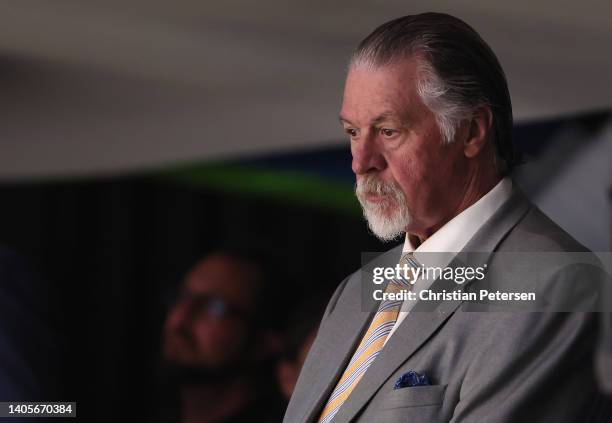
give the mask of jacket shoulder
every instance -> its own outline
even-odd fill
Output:
[[[590,252],[587,248],[581,244],[537,207],[532,205],[530,209],[521,220],[507,235],[503,241],[499,245],[498,251],[531,251],[554,252]]]

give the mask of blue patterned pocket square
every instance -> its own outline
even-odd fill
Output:
[[[394,386],[394,390],[409,387],[421,386],[425,386],[430,385],[430,383],[426,375],[424,374],[421,375],[414,371],[410,370],[401,376],[396,382]]]

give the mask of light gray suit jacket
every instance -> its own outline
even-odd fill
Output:
[[[417,305],[397,329],[334,418],[332,422],[562,422],[609,421],[609,403],[598,391],[593,372],[592,360],[597,334],[597,313],[490,312],[495,308],[456,300]],[[363,280],[359,270],[342,282],[329,302],[313,345],[305,362],[284,418],[285,423],[315,422],[375,312],[377,303],[364,304]],[[494,252],[561,252],[586,250],[527,200],[516,187],[511,197],[477,233],[463,250],[482,252],[472,264],[495,260]],[[483,286],[507,289],[509,284],[517,284],[518,290],[552,293],[546,299],[561,297],[569,285],[576,286],[585,278],[584,265],[563,266],[543,278],[541,273],[515,269],[505,262],[496,267],[510,273],[488,271],[484,279],[464,284],[465,288]],[[394,389],[397,379],[409,370],[426,373],[432,385]],[[455,282],[439,280],[432,285],[439,289],[454,289]],[[597,301],[596,295],[586,289],[581,294],[585,302]],[[385,254],[397,259],[401,251],[400,246]]]

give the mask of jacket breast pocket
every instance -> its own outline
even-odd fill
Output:
[[[411,407],[418,407],[440,405],[443,403],[445,393],[447,386],[446,384],[438,385],[418,386],[395,389],[383,396],[380,405],[380,409],[391,409]]]

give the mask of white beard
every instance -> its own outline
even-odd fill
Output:
[[[364,215],[368,223],[370,229],[376,237],[383,241],[391,241],[403,235],[411,220],[410,214],[404,194],[398,186],[394,183],[385,183],[377,180],[372,176],[366,176],[358,180],[356,188],[356,195],[362,207]],[[367,193],[373,193],[385,196],[385,200],[381,202],[371,202],[366,199]]]

